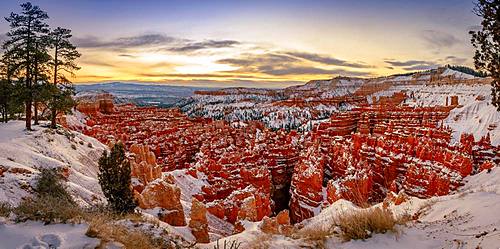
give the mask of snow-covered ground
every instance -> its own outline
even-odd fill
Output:
[[[68,182],[68,189],[79,204],[85,205],[103,200],[103,195],[97,180],[98,164],[98,159],[107,147],[95,139],[76,132],[67,131],[62,129],[53,130],[38,126],[34,126],[35,131],[24,131],[24,121],[11,121],[6,124],[0,124],[0,167],[5,171],[0,178],[0,202],[8,202],[14,205],[18,204],[23,197],[31,194],[31,188],[41,168],[67,168],[69,173]]]
[[[430,106],[445,105],[447,96],[450,105],[451,101],[450,97],[454,95],[458,96],[459,107],[453,109],[448,117],[444,121],[444,125],[451,127],[453,129],[452,142],[459,141],[461,134],[465,132],[474,134],[476,141],[490,132],[492,145],[500,145],[500,114],[491,103],[491,85],[479,84],[477,85],[401,85],[394,86],[385,91],[377,92],[373,96],[391,96],[394,92],[406,91],[409,98],[405,103],[411,106]],[[371,95],[367,99],[371,101]]]
[[[398,233],[374,234],[371,238],[364,240],[352,240],[348,242],[342,242],[340,238],[334,235],[325,239],[324,247],[329,248],[356,249],[369,248],[397,249],[402,248],[428,249],[441,248],[449,249],[460,248],[500,248],[500,168],[496,167],[489,172],[485,171],[466,178],[467,183],[452,195],[437,197],[425,200],[413,197],[400,205],[390,205],[389,209],[396,215],[420,213],[419,219],[397,227]],[[241,249],[250,247],[257,241],[272,248],[314,248],[313,244],[306,240],[287,237],[280,235],[266,235],[258,229],[259,222],[255,223],[246,223],[247,230],[242,233],[231,236],[219,241],[219,244],[224,244],[223,240],[242,242]],[[319,229],[332,227],[333,221],[339,215],[360,210],[360,208],[345,200],[339,200],[323,210],[320,214],[308,220],[303,221],[304,229]],[[212,248],[217,242],[213,242],[204,246],[204,248]],[[383,204],[378,204],[370,208],[378,207]]]
[[[91,249],[95,248],[100,244],[100,240],[85,236],[88,226],[85,224],[57,224],[45,225],[40,222],[28,222],[15,224],[0,217],[0,249],[12,249],[16,248],[29,249],[47,249],[51,248],[84,249]]]

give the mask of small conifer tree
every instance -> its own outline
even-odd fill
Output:
[[[132,213],[137,205],[134,199],[131,187],[131,172],[130,163],[125,156],[125,151],[122,143],[118,143],[113,146],[110,155],[105,150],[99,161],[99,168],[98,179],[104,194],[108,201],[108,203],[113,210],[119,213]]]

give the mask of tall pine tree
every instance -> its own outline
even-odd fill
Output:
[[[56,128],[56,118],[59,113],[65,113],[71,110],[71,108],[75,105],[71,98],[74,93],[74,89],[70,81],[65,77],[64,73],[73,74],[75,70],[79,70],[80,69],[74,61],[82,55],[76,50],[76,47],[68,40],[72,37],[71,30],[58,27],[51,32],[50,33],[50,45],[53,50],[53,55],[52,59],[49,63],[53,72],[53,82],[55,87],[54,92],[54,97],[50,102],[49,107],[51,110],[51,127]]]
[[[34,6],[28,2],[21,4],[22,11],[19,14],[15,13],[11,13],[9,17],[5,18],[10,25],[10,30],[7,34],[8,40],[5,41],[2,48],[5,49],[4,56],[14,63],[13,67],[24,70],[24,74],[22,78],[24,80],[25,92],[25,107],[26,129],[31,130],[32,109],[33,97],[34,68],[35,62],[39,49],[36,44],[40,44],[41,39],[49,32],[48,25],[45,21],[48,17],[47,13],[43,11],[37,6]]]
[[[134,199],[131,187],[131,172],[130,163],[125,156],[125,152],[123,144],[119,142],[113,146],[113,147],[109,156],[105,150],[99,161],[99,168],[98,179],[102,190],[110,206],[115,212],[122,213],[132,213],[137,205]]]
[[[475,52],[474,59],[476,69],[487,72],[493,78],[492,85],[492,104],[497,107],[497,110],[500,111],[500,11],[499,13],[500,5],[500,0],[478,0],[474,12],[483,19],[481,23],[482,30],[478,31],[469,31],[472,36],[471,41],[476,50]]]
[[[47,49],[49,45],[49,36],[43,35],[36,43],[36,52],[34,56],[33,84],[33,94],[34,124],[37,125],[39,124],[39,116],[38,114],[39,104],[44,102],[49,99],[49,95],[50,93],[48,87],[49,70],[48,63],[50,60],[50,56],[48,53]]]

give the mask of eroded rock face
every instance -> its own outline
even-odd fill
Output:
[[[181,191],[179,187],[175,186],[166,176],[155,180],[147,185],[143,191],[139,195],[138,193],[139,207],[146,209],[150,209],[158,207],[164,209],[159,218],[163,221],[174,226],[185,226],[186,224],[184,212],[180,200]]]
[[[206,243],[210,242],[209,238],[208,227],[208,223],[206,215],[207,211],[205,205],[201,202],[194,198],[193,197],[192,201],[190,217],[189,226],[193,235],[196,239],[197,242],[202,243]]]
[[[270,217],[265,217],[259,227],[262,232],[270,234],[278,234],[282,235],[289,236],[291,235],[293,231],[293,227],[291,224],[288,210],[282,210],[276,217],[268,218]]]
[[[300,159],[295,168],[290,189],[291,193],[290,208],[291,212],[290,216],[293,222],[299,222],[305,219],[312,217],[319,212],[321,203],[323,202],[322,189],[324,166],[324,161],[320,152],[319,143],[311,145],[301,156]]]
[[[180,204],[167,205],[162,193],[172,193],[172,203],[178,203],[177,192],[173,180],[162,176],[162,172],[177,169],[186,169],[186,173],[206,183],[194,197],[206,205],[207,212],[234,224],[241,224],[242,220],[258,221],[289,208],[291,222],[298,222],[319,212],[321,208],[341,198],[360,204],[381,201],[390,193],[403,191],[412,196],[427,197],[446,194],[460,185],[463,178],[473,172],[487,169],[499,163],[499,148],[492,146],[487,136],[476,143],[473,136],[464,135],[459,145],[450,145],[450,129],[439,125],[454,106],[422,107],[400,106],[407,93],[396,93],[392,96],[375,98],[370,106],[366,103],[349,111],[336,113],[327,120],[312,127],[309,133],[268,129],[260,122],[230,122],[188,117],[177,109],[164,109],[123,105],[114,107],[115,111],[109,114],[99,111],[92,115],[84,132],[105,143],[122,140],[131,156],[134,189],[143,206],[148,208],[159,207],[172,211],[171,223],[182,224]],[[295,106],[301,108],[322,103],[294,99],[273,104],[277,106]],[[360,90],[360,94],[346,99],[355,103],[365,98],[364,94],[373,90],[369,87]],[[325,102],[341,105],[342,98],[331,98]],[[274,231],[274,222],[266,221],[270,226],[270,231]]]
[[[114,109],[113,96],[110,94],[96,94],[98,95],[86,96],[77,96],[76,101],[77,99],[77,104],[76,109],[79,111],[88,115],[97,115],[98,113],[109,114],[113,113],[116,110]]]
[[[131,166],[131,175],[134,180],[132,181],[134,190],[138,191],[139,193],[151,182],[161,177],[162,173],[161,167],[156,164],[156,159],[154,153],[150,151],[149,146],[145,146],[136,144],[133,144],[129,150],[131,154],[130,156],[131,158],[130,162]]]

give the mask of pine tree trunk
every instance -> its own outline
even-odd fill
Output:
[[[58,47],[56,44],[54,51],[55,51],[54,58],[54,79],[54,84],[57,88],[57,84],[58,66]],[[51,128],[55,129],[56,127],[56,119],[57,111],[54,106],[52,110],[51,121]],[[55,101],[55,96],[54,98],[54,103]]]
[[[26,124],[26,130],[32,131],[31,124],[31,112],[32,114],[31,107],[32,105],[31,100],[27,100],[25,103],[26,107],[26,118],[25,116]]]
[[[7,110],[7,106],[5,105],[3,105],[2,116],[2,121],[6,123],[8,122]]]
[[[39,125],[38,114],[38,103],[36,100],[34,103],[34,125]]]
[[[52,111],[51,118],[51,128],[55,129],[56,127],[56,116],[57,114],[55,110],[53,109],[54,110],[50,110]]]

